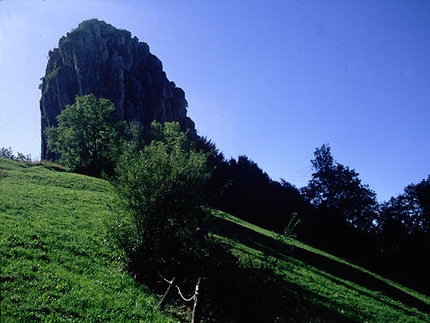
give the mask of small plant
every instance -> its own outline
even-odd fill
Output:
[[[298,212],[293,212],[288,224],[284,229],[282,234],[280,238],[283,240],[294,238],[297,238],[297,228],[301,222]]]

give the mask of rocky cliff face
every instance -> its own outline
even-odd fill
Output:
[[[48,126],[57,124],[56,117],[64,109],[66,105],[73,104],[76,94],[80,96],[92,93],[96,96],[106,98],[113,102],[124,120],[139,120],[147,129],[153,120],[161,122],[178,121],[183,129],[190,129],[191,133],[196,134],[194,122],[187,115],[187,104],[184,91],[168,80],[163,70],[161,61],[149,51],[149,46],[135,37],[131,38],[131,33],[125,30],[120,30],[102,21],[92,19],[81,23],[76,29],[60,39],[58,47],[50,52],[45,75],[42,79],[41,90],[42,94],[40,102],[41,118],[42,144],[41,159],[52,159],[56,157],[47,147],[44,131]]]

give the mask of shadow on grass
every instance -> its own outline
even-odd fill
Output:
[[[22,167],[26,167],[41,166],[47,169],[56,171],[61,172],[66,172],[67,170],[67,168],[66,167],[56,163],[48,161],[40,161],[36,162],[30,162],[32,163],[25,162],[26,166],[22,166]]]
[[[365,272],[359,270],[353,267],[318,254],[296,247],[293,248],[282,242],[266,236],[237,224],[230,221],[218,218],[216,226],[217,233],[236,240],[257,250],[262,251],[268,255],[276,257],[280,254],[292,257],[341,279],[347,280],[362,286],[370,290],[376,291],[393,299],[401,302],[406,305],[413,307],[423,312],[430,313],[430,305],[395,287]]]
[[[202,278],[199,287],[199,298],[198,308],[203,322],[209,323],[222,322],[237,323],[248,322],[271,323],[303,322],[326,323],[334,322],[343,323],[352,323],[365,322],[362,318],[348,317],[341,312],[351,313],[354,309],[347,305],[340,309],[333,304],[327,305],[329,301],[311,290],[305,289],[293,282],[286,281],[283,275],[274,273],[272,266],[258,265],[242,266],[226,245],[209,239],[206,245],[206,261],[202,267],[196,268],[191,265],[181,275],[174,271],[167,275],[168,280],[172,279],[175,272],[175,283],[186,297],[193,295],[197,279]],[[150,270],[151,264],[146,262],[144,257],[136,257],[136,261],[131,263],[129,269],[139,283],[143,283],[160,295],[160,304],[173,315],[184,321],[189,321],[189,314],[192,310],[193,302],[185,302],[178,293],[175,287],[170,288],[164,279],[164,273],[157,273],[157,265]]]
[[[312,322],[327,323],[331,322],[354,323],[363,322],[367,318],[347,317],[341,312],[342,309],[346,313],[352,313],[354,309],[347,306],[341,309],[331,306],[327,306],[327,300],[311,291],[302,288],[295,283],[286,281],[282,275],[275,274],[272,268],[263,266],[251,266],[244,268],[227,259],[219,267],[213,268],[208,272],[202,287],[202,297],[204,304],[202,304],[205,322],[258,322],[262,323],[269,322]]]

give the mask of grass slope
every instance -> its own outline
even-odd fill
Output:
[[[112,196],[109,185],[106,181],[61,171],[57,168],[39,164],[32,164],[0,159],[0,218],[1,322],[103,322],[107,321],[120,322],[172,322],[177,321],[153,309],[158,299],[135,284],[133,278],[121,270],[121,253],[107,240],[107,229],[113,220],[109,207]]]
[[[305,302],[327,310],[331,317],[324,321],[371,322],[430,322],[430,297],[411,290],[344,260],[304,244],[296,240],[283,238],[274,233],[227,214],[217,211],[216,215],[220,222],[216,225],[219,238],[225,240],[232,245],[232,250],[245,264],[251,262],[265,267],[270,262],[270,267],[277,274],[282,276],[289,289],[295,291],[297,302]],[[288,306],[297,306],[294,304],[284,304]],[[300,313],[296,319],[299,321]]]
[[[23,163],[0,158],[0,214],[1,322],[173,322],[178,320],[153,309],[161,299],[139,285],[123,270],[122,253],[110,242],[108,230],[114,226],[117,220],[110,209],[112,194],[110,186],[106,181],[61,171],[57,166]],[[265,268],[280,277],[285,299],[273,300],[275,308],[279,306],[290,307],[288,320],[277,320],[280,322],[430,322],[430,298],[401,286],[352,264],[292,239],[285,239],[271,232],[221,212],[215,212],[216,220],[213,224],[215,237],[228,245],[244,267]]]

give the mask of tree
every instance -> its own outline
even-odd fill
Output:
[[[14,160],[27,162],[31,162],[31,154],[25,155],[19,152],[17,152],[17,156],[14,155],[12,150],[10,146],[9,148],[2,147],[0,150],[0,158],[6,158]]]
[[[11,147],[7,148],[2,147],[0,150],[0,158],[3,158],[14,159],[13,151],[12,151]]]
[[[427,179],[423,179],[419,184],[411,184],[405,187],[403,194],[393,197],[389,200],[381,205],[380,217],[378,221],[382,237],[393,236],[399,243],[403,237],[415,235],[417,236],[430,235],[430,174]],[[396,234],[391,233],[394,231]]]
[[[153,122],[151,126],[152,141],[136,154],[134,145],[127,144],[126,150],[117,167],[118,176],[115,182],[115,187],[124,210],[132,216],[134,222],[136,235],[133,258],[139,262],[141,267],[145,267],[147,273],[158,271],[168,272],[177,275],[179,271],[184,270],[198,262],[189,260],[195,260],[198,242],[194,233],[201,223],[204,213],[203,205],[204,197],[204,186],[209,174],[206,163],[206,154],[194,150],[185,133],[181,132],[179,123],[175,122],[162,124]]]
[[[416,285],[413,287],[428,293],[430,289],[430,281],[427,274],[430,270],[430,264],[422,260],[430,258],[430,176],[429,176],[417,184],[411,184],[404,188],[404,192],[382,204],[378,224],[379,229],[378,236],[379,248],[382,256],[381,260],[399,276],[406,282],[412,282]]]
[[[214,170],[212,178],[219,188],[219,194],[211,202],[212,206],[268,229],[281,233],[285,227],[289,225],[293,213],[298,213],[302,216],[306,204],[298,189],[284,180],[278,182],[273,180],[253,161],[246,156],[239,156],[237,160],[232,158],[227,162],[222,163]]]
[[[365,185],[362,184],[358,173],[351,169],[336,162],[331,153],[330,145],[322,145],[321,148],[317,148],[311,161],[314,172],[311,179],[308,184],[302,191],[306,199],[317,208],[338,217],[342,221],[348,226],[359,230],[363,232],[371,232],[374,228],[374,222],[376,218],[378,205],[376,199],[376,194]]]
[[[99,176],[104,173],[112,174],[118,156],[125,125],[120,120],[119,116],[113,103],[108,100],[103,98],[98,99],[92,94],[78,97],[77,95],[75,104],[69,105],[57,117],[58,127],[51,126],[46,129],[47,143],[50,150],[60,155],[60,162],[72,170],[77,172],[95,176]]]

